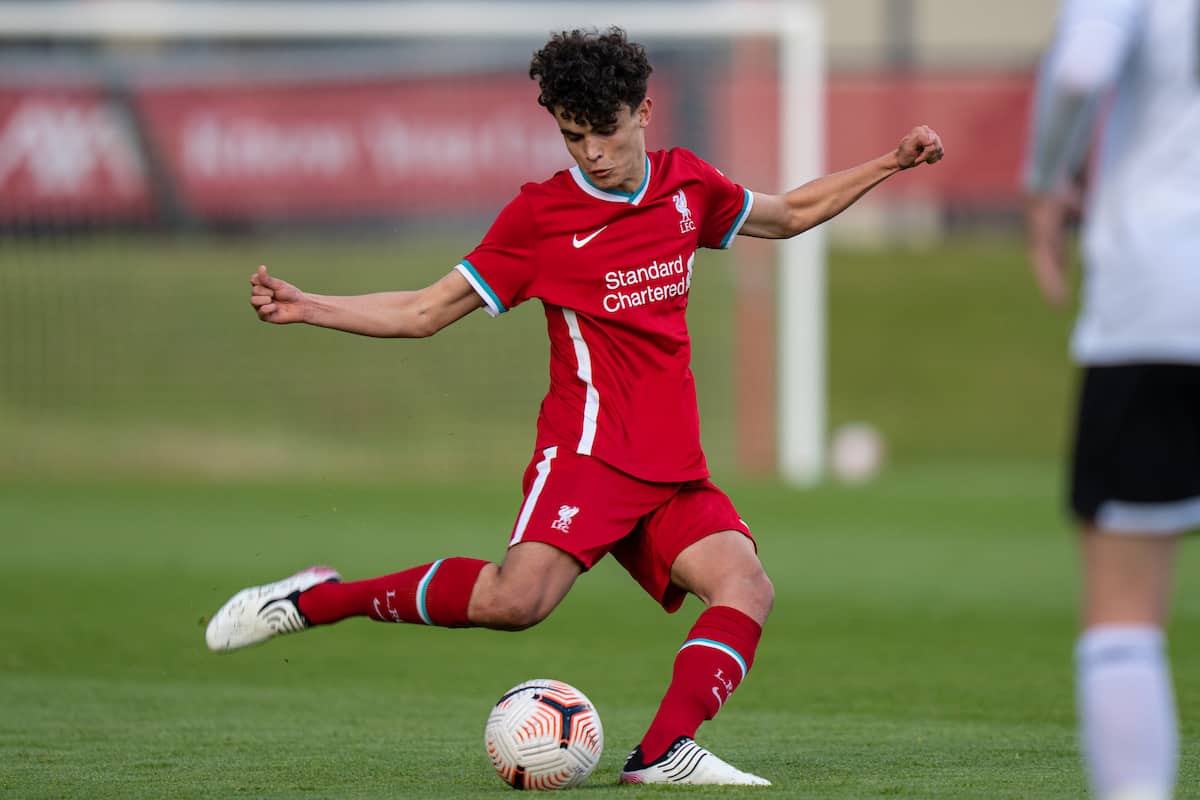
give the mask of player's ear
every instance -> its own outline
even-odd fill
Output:
[[[645,97],[634,112],[634,115],[638,123],[638,127],[643,128],[647,127],[650,122],[653,102],[650,97]]]

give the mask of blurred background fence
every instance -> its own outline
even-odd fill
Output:
[[[375,341],[305,329],[274,330],[257,322],[247,304],[247,277],[260,262],[306,288],[331,294],[417,287],[442,276],[477,240],[518,186],[570,163],[526,76],[529,55],[541,41],[263,42],[248,38],[152,42],[6,35],[0,43],[0,475],[379,478],[511,474],[528,460],[536,406],[545,390],[547,356],[541,315],[526,308],[498,322],[477,316],[427,342]],[[841,0],[824,4],[828,62],[823,111],[826,166],[839,169],[888,150],[913,123],[934,125],[949,146],[944,164],[895,178],[832,224],[829,269],[830,424],[863,418],[883,429],[894,460],[1044,460],[1060,451],[1068,389],[1063,319],[1041,311],[1026,276],[1015,225],[1020,204],[1017,187],[1034,61],[1051,30],[1052,3],[1028,0],[998,6],[943,0]],[[718,473],[762,475],[773,463],[771,343],[773,278],[761,252],[743,240],[732,253],[703,255],[692,294],[691,317],[707,447]],[[689,146],[756,190],[776,191],[778,78],[769,42],[733,38],[723,42],[646,41],[656,69],[650,90],[657,103],[650,146]]]

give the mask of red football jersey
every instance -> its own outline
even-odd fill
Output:
[[[645,181],[635,194],[595,188],[576,165],[539,184],[527,183],[499,215],[482,241],[457,267],[483,299],[493,317],[533,297],[544,304],[550,342],[550,386],[540,410],[536,448],[558,445],[599,459],[620,470],[646,481],[676,482],[708,477],[708,470],[700,442],[698,406],[690,363],[691,345],[685,317],[696,249],[728,247],[752,210],[753,194],[686,149],[648,153]]]

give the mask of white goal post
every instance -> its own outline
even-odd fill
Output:
[[[734,35],[771,37],[778,43],[780,93],[779,186],[754,188],[769,192],[794,187],[823,172],[824,33],[820,4],[815,0],[717,0],[713,2],[323,2],[165,2],[153,0],[116,0],[109,2],[48,2],[0,2],[0,42],[16,39],[86,40],[191,39],[213,37],[256,40],[337,38],[371,40],[435,37],[508,39],[538,37],[552,30],[620,25],[637,37],[665,39],[724,39]],[[778,244],[777,448],[780,477],[791,485],[809,485],[822,478],[826,419],[825,254],[824,233],[818,229]]]

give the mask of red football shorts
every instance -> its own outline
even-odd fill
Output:
[[[563,448],[549,447],[535,454],[523,477],[524,500],[508,546],[530,541],[547,543],[575,557],[586,570],[610,552],[646,591],[670,613],[680,608],[686,593],[670,581],[670,569],[677,556],[687,547],[709,535],[728,530],[738,531],[754,541],[745,522],[740,518],[730,499],[708,479],[676,483],[645,482],[615,469],[593,457],[582,456]]]

